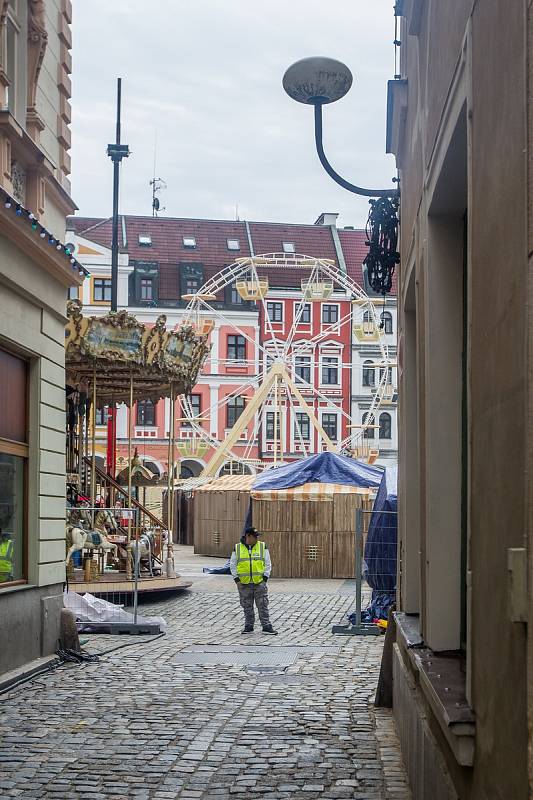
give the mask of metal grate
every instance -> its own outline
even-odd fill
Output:
[[[230,647],[210,646],[193,646],[173,657],[172,663],[176,664],[191,665],[214,664],[248,667],[257,666],[284,668],[294,664],[299,657],[316,654],[335,654],[339,652],[339,647],[316,647],[312,646],[306,647],[288,647],[254,646],[243,648],[236,646]]]
[[[311,545],[307,547],[307,559],[311,561],[315,561],[315,563],[318,559],[319,549],[317,545]]]

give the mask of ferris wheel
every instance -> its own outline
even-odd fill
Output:
[[[222,328],[231,332],[232,350],[215,356],[212,350],[204,368],[208,374],[212,366],[232,382],[224,393],[199,412],[190,395],[179,397],[189,436],[194,436],[200,452],[211,454],[201,475],[214,477],[225,463],[238,464],[247,472],[246,465],[255,471],[284,463],[288,452],[294,458],[326,450],[350,455],[372,463],[378,454],[368,433],[374,427],[380,405],[393,402],[392,369],[395,365],[390,357],[375,303],[355,281],[330,260],[294,254],[276,253],[238,259],[212,277],[194,294],[184,296],[188,302],[184,322],[203,335]],[[352,392],[352,364],[351,342],[354,337],[360,342],[367,342],[377,354],[376,367],[380,370],[362,421],[352,420],[350,400]],[[220,300],[230,292],[236,305],[240,304],[256,315],[256,332],[229,312]],[[209,427],[210,419],[225,412],[232,418],[216,436]]]

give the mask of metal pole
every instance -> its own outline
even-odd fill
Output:
[[[120,159],[117,158],[113,160],[113,197],[112,230],[111,265],[111,279],[112,283],[111,292],[111,311],[117,311],[118,266],[118,227],[119,207]],[[121,78],[117,78],[117,85],[116,129],[116,139],[115,144],[120,146],[121,130]]]
[[[168,533],[167,546],[166,571],[167,577],[175,577],[173,550],[173,510],[174,494],[173,490],[174,486],[174,465],[173,461],[174,455],[174,430],[175,424],[174,420],[175,416],[174,389],[172,381],[170,387],[170,414],[169,447],[168,487],[167,502]]]
[[[361,624],[362,590],[362,547],[363,525],[363,513],[360,507],[356,512],[355,541],[356,597],[356,627],[359,628]]]
[[[91,504],[93,508],[92,516],[93,518],[93,525],[95,515],[94,511],[96,494],[96,464],[95,441],[95,428],[96,406],[96,365],[94,362],[93,367],[93,387],[91,427],[92,449],[91,481]]]
[[[140,564],[139,559],[139,540],[137,535],[136,544],[135,558],[134,575],[135,580],[134,589],[134,624],[137,624],[138,608],[138,588],[139,568]]]
[[[132,490],[131,481],[132,443],[131,439],[132,427],[133,399],[133,376],[130,371],[130,387],[128,427],[128,517],[127,540],[127,558],[126,575],[127,579],[131,579],[131,523],[132,505],[131,494]]]

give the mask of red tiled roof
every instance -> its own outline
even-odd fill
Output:
[[[198,263],[204,266],[204,281],[239,257],[250,255],[245,222],[235,221],[135,216],[125,215],[119,223],[119,245],[133,260],[156,261],[160,264],[160,286],[166,297],[178,296],[178,263]],[[255,255],[283,251],[283,242],[293,242],[296,253],[315,257],[332,259],[338,264],[332,233],[329,226],[250,222],[249,226]],[[362,264],[367,252],[365,232],[361,230],[337,229],[345,261],[348,275],[363,287]],[[107,247],[111,246],[111,218],[70,217],[70,226],[79,235]],[[271,275],[271,285],[292,285],[299,282],[300,276],[277,269]],[[183,236],[193,236],[196,240],[196,249],[188,249],[183,246]],[[240,251],[228,250],[227,239],[239,239]],[[139,245],[139,235],[150,235],[152,243],[150,247]],[[126,243],[122,239],[123,221],[126,229]]]

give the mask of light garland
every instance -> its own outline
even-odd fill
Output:
[[[12,198],[4,189],[0,189],[1,196],[3,200],[5,208],[14,210],[16,216],[21,217],[30,224],[33,231],[37,232],[41,239],[47,239],[49,245],[54,246],[58,252],[62,252],[68,260],[73,270],[77,270],[80,276],[88,277],[91,273],[74,257],[71,249],[65,245],[38,222],[34,214]]]

